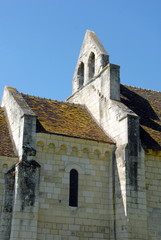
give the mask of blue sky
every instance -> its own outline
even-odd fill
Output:
[[[121,66],[121,83],[134,86],[161,91],[161,76],[160,72],[161,66],[161,0],[98,0],[14,0],[0,0],[0,96],[5,85],[15,87],[21,92],[37,96],[60,100],[64,100],[71,95],[72,83],[72,79],[80,49],[85,33],[87,29],[94,31],[110,55],[110,62]]]

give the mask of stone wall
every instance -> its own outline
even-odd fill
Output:
[[[38,236],[37,240],[52,239],[56,240],[61,239],[67,240],[104,239],[113,239],[114,234],[113,221],[113,193],[112,170],[112,164],[113,146],[111,145],[80,139],[43,134],[37,134],[38,138],[37,145],[37,159],[41,165],[40,193],[39,198],[40,204],[38,218]],[[71,169],[77,169],[79,177],[78,190],[78,206],[76,207],[69,206],[69,177]]]
[[[146,175],[146,189],[147,195],[146,193],[147,199],[147,208],[148,228],[148,240],[152,240],[161,239],[161,230],[160,226],[161,216],[161,169],[161,152],[160,152],[149,150],[150,151],[146,151],[145,159],[146,159],[145,163]]]
[[[17,162],[14,166],[9,168],[4,177],[5,189],[4,199],[3,206],[1,239],[4,240],[18,240],[16,239],[25,240],[29,239],[36,240],[37,238],[37,222],[38,200],[39,172],[40,165],[36,163],[34,159],[36,152],[34,149],[36,140],[36,117],[24,100],[21,94],[15,89],[10,87],[6,87],[3,94],[2,105],[5,110],[11,137],[18,154]],[[26,149],[30,150],[27,154]]]
[[[15,182],[14,197],[14,201],[12,215],[11,228],[11,232],[9,240],[37,240],[37,222],[38,216],[39,200],[38,195],[39,197],[39,183],[40,169],[40,165],[32,162],[27,163],[23,162],[21,162],[15,165]]]
[[[0,239],[3,240],[8,240],[10,236],[11,227],[12,209],[13,205],[14,185],[14,175],[9,178],[8,178],[7,174],[8,170],[12,168],[18,161],[18,158],[12,158],[0,156],[0,200]]]

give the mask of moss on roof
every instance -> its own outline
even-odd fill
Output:
[[[46,99],[27,95],[25,94],[21,94],[29,106],[32,110],[37,116],[38,121],[37,122],[37,132],[43,132],[57,134],[74,137],[92,140],[103,142],[106,142],[112,144],[113,142],[101,129],[92,118],[84,106],[63,102]]]
[[[161,92],[139,88],[129,86],[121,85],[121,101],[128,107],[136,113],[140,118],[140,130],[141,140],[143,147],[152,149],[157,150],[161,150]]]
[[[14,152],[13,147],[10,136],[6,120],[4,112],[2,108],[0,106],[0,156],[2,156],[15,157],[15,153]]]

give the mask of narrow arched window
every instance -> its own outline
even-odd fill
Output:
[[[79,89],[82,85],[83,87],[84,81],[84,64],[82,61],[81,64],[79,66],[77,74],[78,83],[78,87]]]
[[[77,170],[73,169],[70,172],[70,181],[69,196],[69,206],[77,207],[78,205],[78,174]]]
[[[92,52],[91,51],[88,61],[88,75],[89,79],[94,77],[95,71],[95,54]]]

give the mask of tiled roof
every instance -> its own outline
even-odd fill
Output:
[[[11,140],[8,128],[5,116],[3,109],[0,106],[0,156],[16,157],[15,156],[15,154],[13,150],[13,146]]]
[[[121,85],[121,101],[128,107],[136,113],[140,118],[140,130],[141,140],[143,147],[157,150],[161,150],[161,92],[143,89],[129,86]]]
[[[37,131],[40,132],[50,133],[92,140],[103,142],[106,142],[112,144],[113,142],[101,129],[93,119],[84,106],[80,105],[63,102],[56,101],[22,94],[22,97],[28,105],[25,105],[25,109],[29,109],[28,104],[30,108],[37,117]],[[140,134],[141,140],[143,147],[157,150],[161,150],[161,92],[143,89],[129,86],[121,85],[121,101],[129,108],[140,117]],[[0,130],[0,139],[6,140],[2,142],[1,140],[0,151],[0,155],[13,156],[14,154],[12,145],[7,127],[3,110],[0,107],[0,126],[2,126]]]
[[[103,131],[92,118],[84,106],[63,102],[46,99],[27,95],[25,94],[21,94],[31,109],[36,115],[38,119],[37,124],[37,131],[62,135],[74,137],[86,139],[113,144],[113,142]]]

